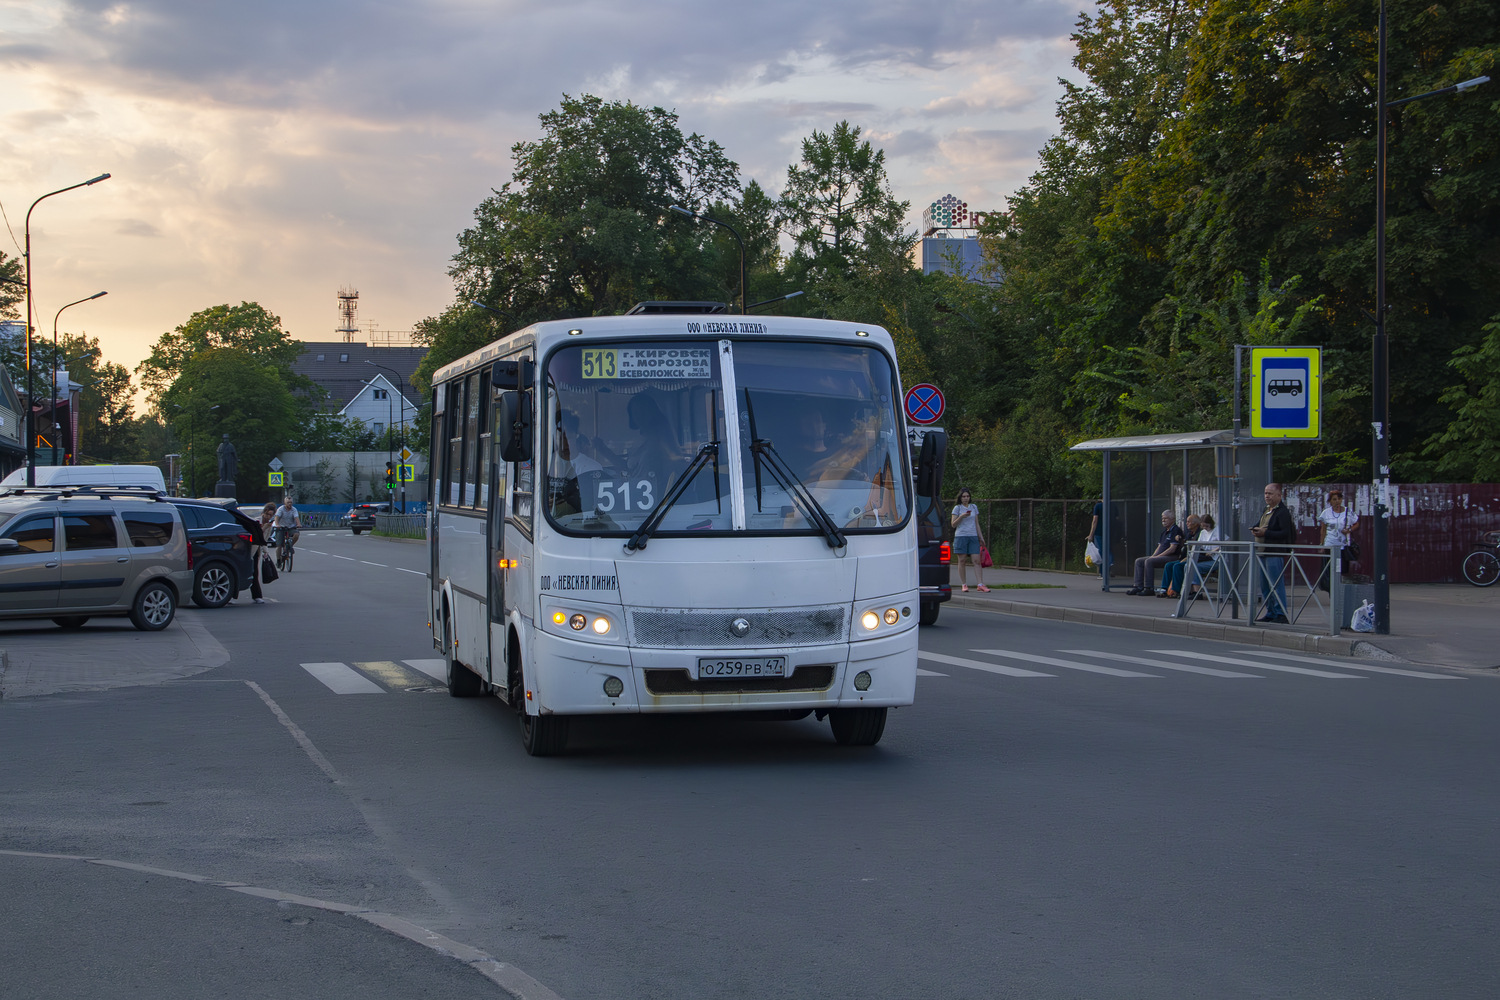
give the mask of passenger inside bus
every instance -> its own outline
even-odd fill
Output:
[[[593,514],[597,505],[598,485],[604,474],[604,465],[590,453],[592,441],[580,431],[580,421],[577,413],[569,409],[560,409],[553,437],[554,453],[549,464],[549,496],[554,516],[578,513]]]

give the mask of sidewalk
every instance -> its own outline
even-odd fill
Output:
[[[990,594],[961,593],[955,572],[951,607],[982,609],[1010,614],[1213,639],[1316,653],[1405,660],[1412,663],[1500,670],[1500,646],[1495,640],[1500,612],[1500,586],[1482,589],[1466,585],[1392,585],[1391,590],[1391,634],[1354,633],[1344,626],[1339,637],[1327,636],[1326,620],[1311,620],[1299,626],[1250,625],[1243,619],[1215,618],[1207,602],[1197,602],[1186,619],[1173,618],[1177,600],[1126,596],[1130,581],[1122,579],[1105,594],[1096,575],[991,568],[984,571],[985,584],[994,588]]]

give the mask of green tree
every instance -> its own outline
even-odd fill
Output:
[[[185,323],[158,338],[150,354],[136,369],[150,401],[154,402],[162,398],[167,389],[183,376],[193,358],[206,351],[232,347],[274,372],[286,388],[294,390],[311,388],[311,382],[293,372],[292,368],[303,347],[282,327],[280,319],[255,302],[243,302],[238,306],[221,305],[194,313]]]
[[[25,296],[24,272],[21,258],[8,257],[4,252],[0,252],[0,319],[14,319],[20,316],[20,304],[24,302]]]
[[[874,149],[869,141],[860,141],[861,128],[841,120],[828,134],[816,130],[802,142],[802,162],[788,166],[786,186],[779,202],[783,228],[793,241],[793,266],[819,279],[847,279],[868,266],[882,267],[893,250],[899,255],[909,248],[912,237],[904,232],[902,223],[910,204],[895,199],[886,176],[884,151]]]
[[[1500,438],[1495,431],[1500,425],[1500,383],[1495,376],[1500,370],[1500,314],[1484,327],[1485,336],[1477,345],[1460,347],[1448,364],[1464,378],[1464,384],[1448,387],[1440,400],[1454,412],[1454,419],[1442,432],[1434,435],[1425,448],[1426,455],[1434,459],[1437,472],[1461,482],[1500,482]]]
[[[716,285],[703,266],[701,249],[709,237],[696,228],[680,225],[668,208],[675,203],[696,209],[738,192],[737,168],[718,144],[695,133],[683,136],[673,112],[588,96],[564,97],[558,109],[541,115],[542,138],[513,145],[513,178],[475,209],[475,225],[461,233],[451,272],[463,302],[475,298],[503,311],[516,326],[540,319],[619,313],[640,299],[697,297]]]
[[[228,434],[237,449],[238,464],[236,484],[239,497],[257,498],[266,494],[265,472],[271,459],[289,448],[300,424],[300,408],[278,369],[244,347],[213,347],[194,354],[183,365],[180,376],[162,391],[157,408],[170,424],[177,440],[190,446],[192,469],[191,477],[200,492],[207,492],[218,477],[216,450],[224,434]]]

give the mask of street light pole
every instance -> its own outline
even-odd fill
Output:
[[[669,210],[692,218],[718,225],[731,233],[739,246],[740,254],[740,285],[741,315],[747,314],[747,281],[745,245],[740,235],[733,227],[722,221],[703,214],[691,211],[681,206],[671,205]]]
[[[400,464],[397,464],[397,480],[398,484],[400,513],[405,514],[406,482],[401,473]],[[406,403],[404,392],[400,388],[396,389],[402,400],[402,414],[400,424],[400,433],[401,449],[404,454],[406,450],[405,431],[405,417]],[[398,384],[404,380],[399,373],[387,367],[366,359],[365,363],[389,373],[397,378]],[[402,463],[406,462],[406,456],[402,455]]]
[[[1375,633],[1390,633],[1389,526],[1390,510],[1390,437],[1389,350],[1385,278],[1386,266],[1385,244],[1387,169],[1387,117],[1390,108],[1430,97],[1462,92],[1487,82],[1488,76],[1478,77],[1444,88],[1394,101],[1387,102],[1387,31],[1386,0],[1380,0],[1378,25],[1376,257],[1376,289],[1375,332],[1372,344],[1372,407],[1374,498],[1373,558],[1375,599]]]
[[[33,312],[30,222],[31,213],[42,200],[80,187],[89,186],[110,178],[111,174],[106,172],[89,180],[47,193],[35,200],[28,210],[25,223],[25,247],[23,253],[26,265],[25,281],[27,305],[26,332],[27,411],[26,418],[27,446],[27,487],[35,487],[35,427],[34,382],[31,360],[31,344],[33,325]]]
[[[74,305],[100,298],[109,293],[102,291],[93,295],[67,304],[60,308],[54,316],[53,353],[53,379],[52,406],[55,422],[58,394],[59,355],[58,328],[58,322],[61,312]],[[80,360],[94,352],[90,351],[80,356]],[[70,406],[69,420],[71,425],[73,417]],[[71,426],[69,437],[71,444]],[[66,453],[63,462],[67,462]],[[76,456],[72,464],[76,464]]]

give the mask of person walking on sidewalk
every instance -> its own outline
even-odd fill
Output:
[[[961,592],[968,593],[967,576],[967,566],[971,558],[974,565],[978,592],[987,593],[991,591],[983,582],[980,555],[983,542],[978,523],[978,511],[967,488],[962,488],[959,493],[956,504],[952,511],[951,520],[953,531],[953,556],[958,563],[961,583]]]
[[[1166,566],[1178,558],[1185,535],[1183,530],[1175,521],[1175,513],[1169,509],[1160,514],[1163,527],[1156,550],[1150,555],[1137,558],[1135,562],[1134,586],[1125,593],[1130,596],[1152,595],[1154,591],[1152,587],[1156,570]]]
[[[1264,623],[1289,624],[1284,576],[1287,549],[1283,548],[1295,540],[1295,525],[1288,509],[1283,502],[1283,490],[1279,483],[1269,483],[1263,491],[1266,508],[1251,531],[1256,540],[1262,543],[1261,554],[1262,573],[1260,581],[1260,594],[1266,605],[1264,614],[1257,621]],[[1270,596],[1274,592],[1274,605],[1270,601]]]

